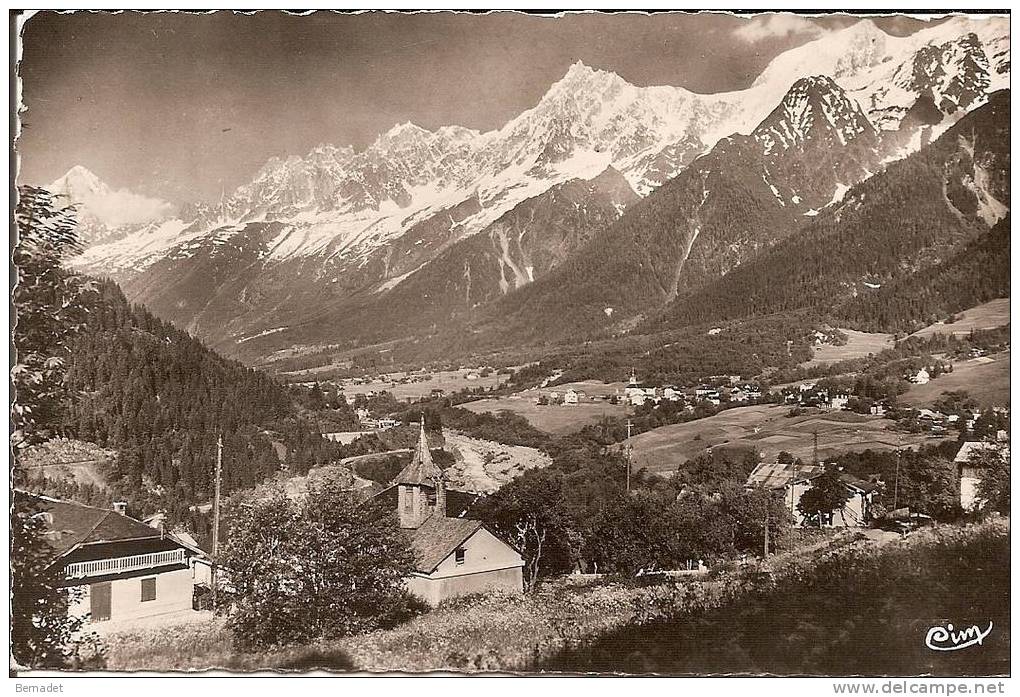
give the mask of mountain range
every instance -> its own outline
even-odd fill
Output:
[[[746,90],[705,95],[670,86],[637,87],[610,73],[575,63],[537,104],[495,131],[484,133],[453,125],[430,131],[409,123],[396,125],[362,151],[324,144],[306,155],[271,159],[244,185],[218,202],[179,208],[128,192],[115,192],[79,166],[49,187],[78,205],[90,245],[73,263],[79,270],[116,279],[130,298],[229,354],[257,361],[293,345],[353,347],[406,338],[425,340],[456,332],[479,346],[592,338],[654,325],[660,316],[688,322],[711,314],[675,310],[739,271],[849,216],[846,195],[870,182],[899,181],[903,163],[940,143],[967,141],[953,129],[1009,83],[1009,18],[955,18],[907,37],[891,37],[866,20],[777,56]],[[965,204],[956,209],[971,228],[959,240],[972,240],[976,226],[992,227],[1009,209],[999,170],[983,161],[944,180]]]

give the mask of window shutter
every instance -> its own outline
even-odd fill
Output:
[[[141,580],[141,602],[153,601],[156,600],[156,578],[147,578]]]

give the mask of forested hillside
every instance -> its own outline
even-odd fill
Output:
[[[739,136],[727,139],[676,177],[630,208],[620,220],[595,236],[588,246],[548,276],[513,293],[493,307],[488,329],[511,339],[593,335],[614,325],[622,318],[648,311],[672,300],[684,288],[697,286],[703,279],[724,274],[732,260],[752,255],[793,228],[794,216],[778,203],[751,163],[761,160],[760,150],[750,138]]]
[[[808,308],[825,315],[838,303],[914,276],[917,287],[928,285],[927,295],[938,293],[950,298],[969,263],[950,261],[983,235],[1009,211],[1009,91],[994,93],[989,103],[964,117],[930,146],[902,160],[889,164],[886,170],[851,188],[840,204],[824,211],[817,219],[769,250],[703,289],[678,298],[651,327],[675,327]],[[862,314],[869,305],[863,304],[844,311],[863,327],[891,329],[922,319],[931,307],[914,306],[920,317],[903,316],[908,301],[902,301],[895,315],[887,313],[888,324]],[[952,311],[973,304],[964,296]],[[881,314],[880,302],[872,308]]]
[[[70,436],[118,451],[114,470],[104,473],[108,484],[141,509],[165,506],[179,512],[187,505],[208,500],[212,493],[217,434],[223,436],[223,487],[226,492],[262,481],[284,466],[300,472],[325,461],[332,445],[321,439],[312,421],[300,415],[294,395],[267,375],[217,355],[188,334],[159,319],[140,306],[129,304],[116,284],[104,281],[88,301],[88,326],[71,347],[66,382],[74,396],[68,410],[64,429]]]
[[[1010,219],[1008,215],[992,228],[945,261],[922,273],[915,274],[867,293],[862,293],[837,307],[834,314],[848,324],[866,331],[891,330],[909,332],[945,319],[954,313],[1010,294]]]

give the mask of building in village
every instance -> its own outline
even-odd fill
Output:
[[[569,389],[564,392],[563,399],[563,403],[569,405],[574,405],[578,404],[579,398],[579,393],[572,389]]]
[[[451,597],[495,589],[523,592],[523,562],[520,552],[493,534],[482,522],[465,517],[467,508],[478,496],[447,489],[443,472],[433,461],[429,448],[423,421],[418,442],[409,464],[399,473],[390,486],[371,500],[396,508],[401,529],[407,536],[415,556],[415,569],[407,584],[410,591],[433,605]]]
[[[116,504],[116,511],[16,491],[14,495],[32,498],[45,527],[44,537],[52,551],[49,564],[58,568],[64,577],[63,587],[81,588],[84,592],[72,602],[69,612],[79,616],[88,616],[90,622],[132,620],[192,610],[196,585],[208,579],[208,559],[201,549],[173,535],[127,516],[124,504]]]
[[[803,494],[812,487],[812,481],[826,472],[822,464],[792,464],[775,462],[758,464],[750,474],[746,484],[748,488],[764,488],[782,496],[786,506],[792,513],[795,525],[805,526],[807,517],[800,512],[798,505]],[[847,502],[841,510],[822,513],[822,524],[826,527],[865,527],[871,519],[871,506],[874,494],[879,488],[879,484],[863,481],[840,471],[839,476],[849,495]]]
[[[830,410],[848,410],[850,398],[848,394],[843,393],[839,393],[830,397],[828,402],[826,408]]]
[[[647,401],[656,401],[657,396],[655,386],[640,383],[637,379],[634,371],[632,371],[627,385],[624,390],[625,400],[633,406],[641,406]]]
[[[974,511],[981,508],[985,503],[978,494],[978,487],[983,476],[983,468],[980,462],[975,460],[975,456],[985,451],[998,451],[1008,461],[1010,455],[1008,443],[1002,442],[976,441],[969,441],[963,443],[954,460],[957,471],[960,495],[960,506],[967,511]]]

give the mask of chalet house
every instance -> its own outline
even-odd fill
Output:
[[[132,620],[192,609],[195,586],[208,569],[206,555],[196,546],[126,515],[123,504],[116,504],[117,510],[99,508],[16,491],[15,496],[30,497],[35,502],[45,526],[45,537],[52,550],[50,565],[60,569],[64,578],[63,586],[81,588],[85,592],[70,606],[69,613],[81,616],[88,615],[90,622]]]
[[[579,402],[579,394],[572,389],[568,389],[563,396],[563,404],[575,405]]]
[[[930,381],[930,374],[926,368],[921,368],[918,372],[909,378],[912,383],[921,385],[926,384]]]
[[[878,484],[861,480],[841,472],[839,478],[849,493],[849,497],[842,509],[829,512],[822,512],[822,524],[826,527],[865,527],[871,519],[871,506],[875,491],[879,488]],[[807,525],[806,516],[802,515],[797,506],[803,493],[811,488],[812,480],[822,475],[820,472],[802,477],[790,488],[786,499],[788,504],[792,502],[796,524],[802,526]]]
[[[683,392],[673,385],[667,385],[663,387],[663,391],[662,398],[668,401],[683,401]]]
[[[972,511],[980,509],[985,502],[978,496],[978,487],[983,475],[981,463],[972,461],[975,455],[987,450],[999,451],[1008,460],[1010,453],[1008,444],[982,441],[964,442],[954,459],[958,477],[961,507],[965,510]]]
[[[451,597],[495,589],[523,592],[523,559],[518,551],[488,530],[482,522],[465,517],[466,511],[477,495],[447,489],[443,472],[433,461],[422,423],[419,440],[410,462],[395,478],[390,486],[371,500],[390,506],[395,504],[401,529],[408,538],[415,557],[415,569],[407,583],[408,590],[434,606]]]
[[[721,396],[719,388],[703,385],[696,388],[694,392],[696,399],[700,401],[705,401],[715,406],[719,406],[721,403]]]
[[[825,472],[823,465],[787,464],[777,463],[760,463],[749,475],[746,486],[750,488],[763,487],[783,496],[786,507],[793,512],[795,524],[802,526],[806,525],[806,518],[797,507],[803,494],[812,487],[812,481]],[[849,497],[845,505],[841,510],[824,513],[822,523],[825,527],[865,527],[871,518],[871,504],[875,491],[879,488],[878,484],[863,481],[841,472],[840,479],[848,491]]]
[[[847,409],[849,402],[849,395],[842,393],[829,397],[828,408],[832,410],[843,410]]]

